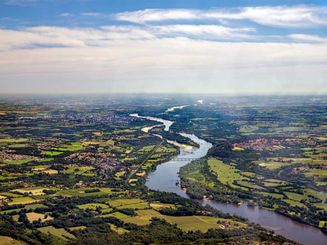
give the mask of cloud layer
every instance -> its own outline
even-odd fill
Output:
[[[120,13],[116,15],[116,20],[126,21],[136,23],[163,22],[163,21],[180,20],[215,20],[222,21],[226,20],[230,21],[241,20],[248,20],[261,25],[283,27],[308,27],[318,25],[327,25],[327,8],[323,7],[309,6],[276,6],[270,7],[264,6],[266,7],[248,7],[236,9],[230,9],[202,10],[180,9],[172,9],[168,10],[158,9],[149,9],[138,11]]]
[[[118,21],[105,25],[91,27],[45,26],[21,27],[13,29],[0,29],[0,89],[6,92],[141,92],[266,93],[327,93],[327,38],[324,29],[327,24],[325,7],[309,6],[296,6],[290,7],[278,6],[276,7],[257,7],[233,9],[190,10],[184,9],[151,9],[113,14],[85,13],[79,14],[88,18],[107,18]],[[262,31],[262,26],[269,26],[287,31],[273,33],[270,29]],[[64,13],[59,18],[73,18],[72,14]],[[312,33],[307,30],[309,26],[319,31]]]

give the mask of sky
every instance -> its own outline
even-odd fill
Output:
[[[31,93],[43,94],[54,93],[62,94],[89,93],[202,93],[233,94],[327,94],[327,0],[316,1],[214,0],[48,0],[0,0],[0,94]]]

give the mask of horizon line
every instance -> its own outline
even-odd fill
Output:
[[[327,92],[313,93],[314,92],[300,93],[295,92],[287,93],[222,93],[214,92],[208,93],[202,92],[198,93],[194,92],[195,93],[171,92],[93,92],[89,93],[85,92],[77,93],[53,92],[55,93],[48,92],[42,93],[38,92],[32,93],[26,92],[28,93],[14,92],[10,92],[6,93],[0,93],[0,97],[4,96],[71,96],[94,95],[152,95],[150,94],[157,95],[183,95],[181,96],[190,95],[211,95],[228,96],[232,97],[243,96],[327,96]]]

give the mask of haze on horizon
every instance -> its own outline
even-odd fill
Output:
[[[208,93],[231,94],[327,94],[327,4],[323,1],[232,1],[192,0],[188,1],[156,0],[146,0],[138,2],[130,0],[121,1],[88,0],[57,1],[45,0],[0,0],[0,94],[33,93],[65,93],[69,94],[80,93]]]

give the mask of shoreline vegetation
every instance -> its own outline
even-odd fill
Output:
[[[194,165],[198,163],[196,162],[207,161],[203,159],[201,160],[197,160],[181,168],[180,175],[181,182],[180,183],[181,188],[194,200],[213,200],[222,203],[237,205],[241,205],[245,203],[249,206],[257,206],[260,208],[275,212],[291,219],[298,222],[309,225],[312,225],[319,229],[327,235],[327,230],[322,228],[318,225],[314,225],[304,221],[303,219],[296,218],[293,216],[275,209],[268,206],[262,205],[260,201],[257,202],[253,201],[253,198],[248,198],[241,194],[237,194],[237,189],[233,194],[233,189],[230,190],[231,192],[222,191],[224,190],[219,191],[216,185],[221,185],[221,182],[218,181],[212,173],[199,173],[198,171],[204,170],[202,168],[198,169]],[[258,197],[259,198],[274,197],[274,193],[270,194]],[[284,196],[276,196],[281,198]]]

